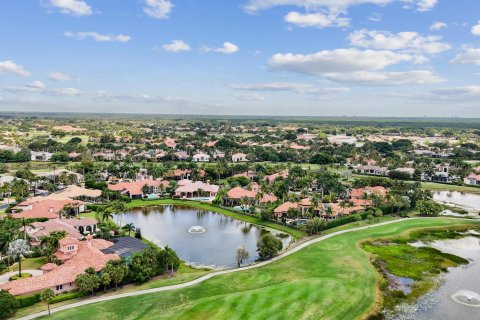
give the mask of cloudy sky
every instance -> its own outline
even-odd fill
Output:
[[[128,0],[1,0],[0,5],[0,111],[31,111],[106,112],[195,114],[332,116],[337,115],[380,116],[439,116],[480,117],[480,1],[476,0]]]

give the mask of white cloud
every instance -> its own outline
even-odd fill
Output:
[[[335,94],[347,92],[351,89],[343,87],[319,88],[312,84],[301,83],[279,82],[271,82],[269,83],[241,84],[231,84],[230,87],[235,90],[254,91],[287,91],[294,92],[300,94]]]
[[[143,10],[147,15],[153,18],[160,19],[168,19],[171,12],[174,6],[169,0],[145,0],[145,6]]]
[[[440,21],[436,21],[430,26],[430,30],[433,31],[438,31],[446,28],[449,26],[445,23]]]
[[[204,46],[200,49],[205,52],[212,52],[210,51],[217,52],[227,54],[232,54],[238,51],[239,51],[239,47],[236,45],[230,42],[224,42],[223,46],[219,48],[212,48],[205,46]]]
[[[456,64],[471,64],[480,65],[480,48],[466,48],[464,51],[459,54],[453,59],[449,63]]]
[[[5,90],[9,92],[16,93],[25,93],[36,94],[56,96],[77,96],[83,93],[81,90],[74,88],[50,88],[46,86],[43,82],[37,80],[20,87],[7,87]]]
[[[244,7],[246,12],[252,13],[271,8],[279,6],[295,6],[302,7],[308,10],[317,10],[322,8],[326,8],[333,11],[342,11],[348,9],[349,6],[355,5],[368,4],[372,4],[383,5],[391,3],[394,0],[250,0],[248,4]]]
[[[100,34],[96,32],[79,32],[75,33],[69,32],[65,32],[63,36],[75,38],[79,40],[82,40],[90,38],[97,42],[120,42],[124,43],[130,41],[131,37],[126,35],[120,34],[116,35],[110,34]]]
[[[438,36],[423,36],[416,32],[400,32],[395,34],[385,31],[368,30],[364,29],[353,32],[348,36],[351,44],[358,47],[370,48],[378,50],[399,50],[405,52],[432,54],[439,53],[451,49],[450,45],[441,41],[442,37]]]
[[[163,49],[167,51],[173,52],[186,51],[190,51],[191,49],[189,45],[183,41],[181,40],[172,40],[170,44],[166,44],[162,46]]]
[[[48,3],[49,6],[54,7],[59,9],[61,13],[69,15],[80,16],[92,15],[92,8],[83,0],[50,0]]]
[[[53,72],[49,74],[49,79],[60,82],[61,81],[67,81],[71,80],[71,77],[69,75],[58,72]]]
[[[311,54],[306,55],[289,53],[283,54],[275,54],[269,61],[269,66],[273,69],[311,75],[321,76],[331,81],[364,85],[398,85],[436,83],[444,81],[442,78],[427,70],[418,70],[402,72],[383,72],[384,68],[406,62],[411,63],[418,63],[418,56],[388,51],[360,50],[351,48],[347,49],[326,50]]]
[[[413,70],[415,71],[395,72],[376,72],[362,71],[350,73],[333,73],[325,75],[327,79],[338,82],[352,84],[371,86],[384,86],[403,85],[424,84],[428,84],[445,82],[446,80],[442,78],[430,71],[426,70]]]
[[[322,75],[333,72],[341,72],[342,73],[369,70],[371,71],[383,69],[386,67],[403,62],[413,62],[414,56],[406,54],[395,53],[391,51],[360,50],[351,48],[349,49],[340,49],[320,51],[312,54],[295,54],[289,53],[283,54],[279,53],[274,55],[269,61],[269,65],[275,69],[290,71],[307,74],[316,75]]]
[[[471,33],[476,36],[480,36],[480,20],[477,25],[474,25],[471,29]]]
[[[36,80],[37,81],[34,81],[28,84],[26,84],[26,87],[34,89],[42,89],[46,88],[45,84],[40,81]]]
[[[322,12],[305,14],[293,11],[288,13],[285,17],[285,21],[293,25],[301,27],[314,27],[318,28],[333,27],[342,27],[349,26],[350,22],[350,19],[340,16],[339,13],[327,12],[329,13],[320,13]]]
[[[417,11],[424,12],[430,11],[437,5],[438,1],[439,0],[400,0],[405,3],[407,4],[403,7],[407,9],[411,9],[415,8]]]
[[[351,6],[369,4],[383,6],[395,2],[401,2],[406,3],[406,9],[414,9],[423,12],[432,10],[436,5],[438,1],[436,0],[250,0],[244,8],[247,13],[255,13],[267,9],[279,6],[295,6],[304,8],[309,11],[313,11],[321,9],[326,9],[333,12],[345,12]]]
[[[4,61],[0,61],[0,73],[10,73],[26,77],[31,76],[31,73],[25,70],[23,66],[17,64],[10,60],[6,60]]]

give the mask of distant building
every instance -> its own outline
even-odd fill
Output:
[[[234,154],[233,154],[231,158],[232,158],[232,162],[236,163],[237,162],[248,162],[247,155],[243,153],[236,153]]]
[[[193,154],[192,160],[195,162],[209,162],[210,160],[210,156],[207,154],[203,153],[199,153],[194,155]]]

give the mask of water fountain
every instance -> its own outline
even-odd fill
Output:
[[[187,231],[192,234],[201,234],[206,232],[208,230],[202,226],[194,226],[190,227]]]
[[[451,297],[455,302],[468,306],[473,307],[480,307],[480,294],[473,291],[465,290],[460,290],[453,294]]]

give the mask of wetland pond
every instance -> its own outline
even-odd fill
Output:
[[[456,267],[449,267],[447,272],[443,272],[439,275],[435,277],[435,285],[432,290],[421,296],[416,301],[409,303],[405,302],[398,305],[394,308],[394,313],[386,309],[384,313],[385,319],[412,320],[428,320],[432,319],[439,320],[448,319],[463,320],[480,319],[480,245],[479,232],[470,229],[462,238],[455,239],[437,240],[429,242],[417,241],[409,244],[418,248],[427,247],[436,249],[444,253],[451,254],[464,259],[468,260],[468,264],[461,264]],[[400,280],[400,284],[404,283]]]

